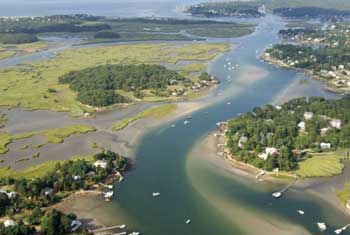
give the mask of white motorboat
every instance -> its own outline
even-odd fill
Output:
[[[327,228],[326,224],[323,222],[318,222],[317,224],[319,228],[321,231],[325,231]]]
[[[190,123],[190,121],[189,120],[185,120],[184,123],[186,125]]]
[[[186,224],[190,224],[191,222],[190,218],[189,220],[188,218],[185,222]]]
[[[302,210],[298,210],[298,212],[300,215],[304,215],[306,213]]]
[[[160,194],[159,192],[153,192],[152,195],[153,197],[157,197],[161,195]]]
[[[282,195],[282,193],[280,192],[276,192],[271,195],[276,198],[280,198]]]

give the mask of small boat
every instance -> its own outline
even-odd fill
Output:
[[[336,229],[334,232],[337,234],[340,234],[344,231],[341,229]]]
[[[161,195],[160,194],[159,192],[153,192],[152,195],[153,197],[157,197]]]
[[[185,120],[184,123],[186,125],[190,123],[190,121],[189,120]]]
[[[276,192],[271,195],[276,198],[280,198],[282,195],[282,193],[280,192]]]
[[[177,126],[174,124],[170,126],[173,128],[175,128]]]
[[[319,228],[321,231],[325,231],[327,228],[326,224],[323,222],[318,222],[317,224]]]
[[[124,224],[122,225],[120,225],[119,228],[122,229],[126,228],[126,225]]]
[[[298,212],[300,215],[304,215],[306,213],[302,210],[298,210]]]
[[[227,102],[228,105],[232,104],[230,103],[232,102]]]
[[[139,232],[131,232],[133,233],[129,233],[129,235],[139,235],[141,233]]]
[[[190,224],[191,222],[190,218],[189,220],[188,218],[185,222],[186,224]]]

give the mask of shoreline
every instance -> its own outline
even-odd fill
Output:
[[[345,207],[336,196],[336,190],[342,189],[346,180],[350,177],[349,163],[344,169],[342,174],[330,177],[317,177],[301,179],[295,174],[287,172],[279,172],[277,173],[264,171],[264,175],[257,178],[258,174],[263,171],[249,164],[235,160],[228,152],[227,148],[224,148],[223,158],[227,165],[232,168],[231,170],[234,174],[254,180],[262,179],[265,182],[270,184],[287,185],[292,180],[296,180],[289,190],[295,191],[298,193],[307,193],[321,200],[326,202],[345,216],[350,216],[350,210]],[[214,136],[217,130],[211,132],[205,141],[210,141],[216,143],[216,146],[212,154],[218,155],[222,150],[218,145],[222,146],[226,142],[225,137],[216,137]],[[336,185],[339,188],[335,188]],[[221,134],[223,133],[221,129]]]
[[[344,89],[335,87],[325,79],[317,75],[315,75],[310,71],[306,69],[302,69],[293,67],[287,64],[282,61],[275,59],[270,56],[262,55],[260,59],[265,62],[278,67],[288,69],[288,70],[292,70],[298,73],[302,73],[306,75],[315,80],[322,82],[323,86],[324,86],[323,89],[329,92],[331,92],[340,95],[350,95],[350,91],[349,89],[345,90]]]

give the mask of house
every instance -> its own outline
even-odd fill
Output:
[[[98,160],[94,162],[93,165],[94,166],[97,168],[99,167],[105,169],[107,166],[107,162],[104,160]]]
[[[320,144],[320,148],[323,149],[330,149],[331,147],[331,143],[327,143],[321,142]]]
[[[268,160],[266,159],[270,156],[275,156],[279,155],[279,153],[277,149],[272,147],[267,147],[266,149],[265,147],[265,152],[258,155],[258,157],[264,160]]]
[[[45,196],[51,196],[53,193],[54,192],[53,189],[52,189],[48,187],[47,187],[43,189],[42,192]]]
[[[90,177],[94,177],[96,173],[93,171],[89,171],[86,175],[86,176],[92,178]]]
[[[304,114],[304,118],[307,120],[313,119],[312,118],[314,114],[311,112],[305,112]]]
[[[332,128],[341,129],[342,125],[342,121],[339,119],[331,119],[330,122],[330,124]]]
[[[244,136],[240,137],[240,138],[238,142],[238,146],[239,148],[243,148],[244,142],[245,144],[248,140],[249,139],[245,136]]]
[[[73,232],[77,230],[82,226],[82,222],[81,222],[78,220],[73,220],[71,223],[71,231]]]
[[[304,132],[306,128],[306,125],[304,121],[301,122],[297,125],[300,132]]]
[[[72,175],[73,180],[76,181],[80,180],[81,178],[81,176],[77,175]]]
[[[321,131],[321,135],[326,135],[326,133],[331,129],[328,127],[324,128],[322,128]]]
[[[8,219],[4,221],[3,224],[5,228],[8,227],[15,226],[16,224],[16,222],[14,220]]]
[[[12,199],[16,197],[16,192],[8,192],[2,189],[0,189],[0,193],[6,194],[9,199]]]

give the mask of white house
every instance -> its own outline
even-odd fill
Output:
[[[94,162],[93,167],[94,165],[97,169],[99,167],[105,169],[107,166],[107,162],[104,160],[98,160]]]
[[[274,156],[279,155],[279,153],[277,149],[272,147],[267,147],[266,149],[265,147],[265,152],[258,155],[258,157],[264,160],[268,160],[266,159],[270,156]]]
[[[299,125],[297,125],[300,132],[304,132],[306,128],[306,125],[304,121],[301,122],[297,124]]]
[[[78,220],[73,220],[71,223],[71,231],[73,232],[80,228],[82,226],[82,222],[81,222]]]
[[[329,130],[331,128],[327,127],[326,128],[322,128],[321,131],[321,135],[326,135],[326,134]]]
[[[5,227],[9,227],[17,225],[16,224],[16,222],[14,220],[8,219],[6,220],[5,220],[3,224]]]
[[[80,180],[81,178],[81,176],[77,175],[72,175],[73,180],[76,181]]]
[[[313,119],[312,118],[314,114],[311,112],[305,112],[304,114],[304,118],[307,120]]]
[[[320,145],[321,149],[330,149],[331,147],[331,143],[327,143],[321,142]]]
[[[243,137],[240,137],[238,144],[239,149],[240,148],[243,148],[244,142],[245,144],[248,140],[249,139],[245,136],[241,136]]]
[[[342,121],[339,119],[331,119],[330,122],[331,127],[339,129],[341,129],[342,125]]]
[[[0,193],[6,194],[9,199],[12,199],[16,197],[16,192],[8,192],[2,189],[0,189]]]
[[[54,192],[53,189],[47,187],[42,190],[42,191],[45,196],[51,196],[53,193]]]

